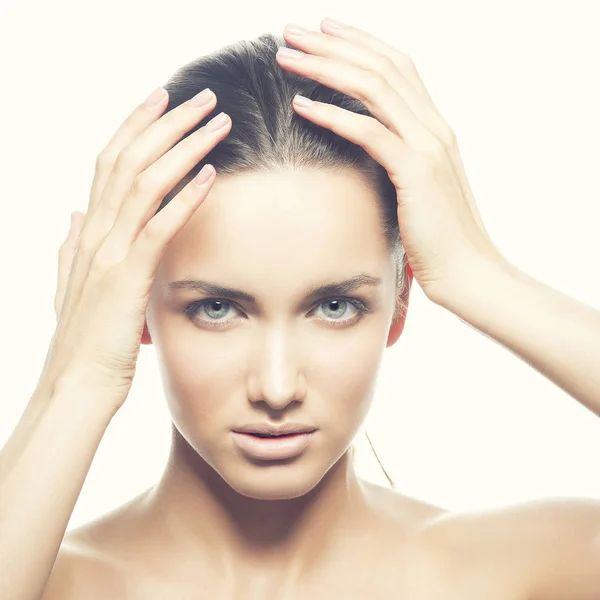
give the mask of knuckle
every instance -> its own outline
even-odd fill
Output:
[[[381,131],[381,125],[379,121],[372,117],[366,117],[363,121],[363,131],[365,136],[377,136]]]
[[[96,277],[103,276],[109,271],[112,266],[104,255],[99,252],[94,257],[90,264],[90,268],[89,271],[91,276]]]
[[[414,70],[415,64],[412,58],[408,54],[398,51],[397,52],[396,64],[402,69],[407,69]]]
[[[128,146],[120,151],[116,157],[115,162],[115,168],[119,171],[128,171],[134,166],[136,158],[135,155],[135,150]]]
[[[420,180],[429,180],[433,177],[436,166],[435,165],[435,161],[429,157],[425,155],[421,155],[418,159],[414,161],[412,168],[412,174]]]
[[[91,262],[90,267],[90,274],[94,276],[94,277],[98,276],[103,277],[113,269],[119,262],[107,256],[103,253],[98,253]]]
[[[149,244],[153,245],[165,239],[168,234],[168,228],[167,224],[163,222],[163,219],[150,219],[139,236],[144,238]]]
[[[94,246],[93,242],[90,238],[89,234],[83,233],[79,239],[76,247],[76,251],[78,255],[89,256],[93,252]]]
[[[387,83],[385,79],[381,74],[374,71],[367,71],[359,81],[356,92],[359,100],[364,103],[367,100],[375,95],[379,94]]]
[[[134,197],[138,197],[143,195],[146,188],[146,184],[145,183],[144,178],[139,175],[134,178],[131,184],[130,191],[130,195]]]
[[[391,59],[391,57],[386,54],[379,54],[378,59],[379,69],[383,72],[391,72],[396,70],[397,66],[395,62]]]
[[[125,257],[113,246],[103,244],[96,253],[91,263],[90,269],[95,273],[100,273],[105,274],[109,272],[122,262]]]
[[[381,135],[382,125],[375,118],[367,116],[361,116],[361,118],[356,120],[352,123],[352,137],[348,139],[366,149],[367,147],[372,145]]]
[[[441,138],[444,144],[449,147],[455,147],[457,143],[456,133],[450,126],[446,124],[446,125],[442,130]]]
[[[67,265],[73,262],[74,258],[74,252],[72,248],[64,248],[60,247],[58,254],[58,261],[59,269],[63,265]]]
[[[388,85],[387,79],[380,73],[376,72],[370,75],[368,83],[370,89],[373,94],[379,94],[384,91],[384,90]]]
[[[96,169],[100,171],[109,171],[113,169],[119,157],[119,153],[114,151],[111,147],[107,147],[97,156],[96,161]]]
[[[446,152],[446,146],[441,140],[436,137],[432,136],[428,136],[427,140],[423,143],[424,145],[423,152],[435,162],[442,158]]]
[[[133,179],[130,188],[130,195],[134,198],[145,198],[149,193],[153,193],[162,188],[162,184],[156,177],[152,177],[149,172],[144,172]]]
[[[109,167],[113,162],[114,158],[110,155],[106,149],[101,152],[101,153],[97,155],[95,163],[97,169],[104,169]]]
[[[90,263],[88,275],[88,279],[96,280],[100,279],[106,274],[106,269],[95,257],[94,260]]]

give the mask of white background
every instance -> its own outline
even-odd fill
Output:
[[[4,3],[0,9],[1,111],[0,131],[2,215],[0,219],[1,347],[0,446],[12,432],[38,379],[55,323],[53,304],[59,246],[68,232],[70,211],[85,211],[96,157],[125,117],[180,66],[223,45],[269,32],[280,34],[289,21],[315,30],[326,15],[366,29],[412,57],[441,114],[456,132],[466,171],[484,221],[497,246],[517,266],[539,280],[600,309],[600,184],[598,180],[600,123],[598,73],[600,66],[600,8],[597,1],[453,0],[334,2],[180,2],[156,3],[116,0],[93,3],[64,0]],[[453,314],[430,303],[416,284],[412,292],[406,328],[398,343],[386,351],[378,391],[365,425],[382,461],[400,491],[452,509],[478,509],[550,495],[600,497],[600,419],[507,350],[458,320]],[[136,378],[128,401],[113,420],[99,448],[69,524],[69,529],[121,504],[154,483],[161,474],[168,452],[170,425],[152,346],[142,346]],[[362,433],[357,439],[359,475],[387,485]]]

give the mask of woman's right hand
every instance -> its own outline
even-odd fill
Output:
[[[58,322],[37,387],[53,391],[66,382],[78,382],[100,391],[115,412],[123,404],[131,387],[141,343],[147,305],[156,269],[167,245],[188,221],[209,193],[215,178],[214,168],[205,166],[208,180],[201,184],[192,180],[155,216],[156,211],[166,194],[197,165],[210,150],[229,133],[231,121],[228,115],[218,129],[211,129],[221,114],[170,149],[186,133],[214,109],[217,97],[210,91],[208,103],[200,106],[183,103],[161,117],[167,103],[168,93],[153,107],[141,105],[127,118],[98,157],[87,211],[82,222],[74,225],[59,252],[59,271],[55,304]]]

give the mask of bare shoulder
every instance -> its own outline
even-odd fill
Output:
[[[477,585],[485,586],[489,581],[506,588],[498,591],[505,598],[545,598],[600,597],[600,581],[597,576],[600,569],[600,501],[593,499],[552,497],[526,501],[495,508],[466,511],[448,511],[435,517],[422,528],[423,537],[432,548],[451,565],[453,575]]]
[[[43,595],[42,600],[95,600],[128,597],[133,578],[132,561],[128,558],[136,555],[126,544],[128,540],[134,539],[128,530],[135,522],[136,508],[143,499],[144,493],[128,502],[95,519],[67,532],[65,536]]]
[[[52,571],[41,600],[98,600],[123,596],[123,584],[117,568],[110,557],[88,545],[80,543],[75,536],[67,535],[61,546]]]
[[[572,598],[600,598],[600,501],[595,499],[573,498],[544,498],[484,509],[456,511],[433,505],[379,486],[371,487],[374,505],[383,517],[382,541],[395,540],[393,547],[404,549],[393,553],[393,560],[407,574],[403,582],[415,597],[455,599],[485,598],[489,600],[536,600]],[[407,540],[406,544],[399,544],[397,540]]]

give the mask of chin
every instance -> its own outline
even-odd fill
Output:
[[[287,481],[282,478],[278,478],[271,476],[262,481],[251,477],[245,480],[226,481],[236,492],[246,497],[258,500],[289,500],[303,496],[311,491],[319,482],[322,478],[316,478],[311,481],[300,480],[296,477]]]
[[[249,498],[264,500],[287,500],[303,496],[315,488],[328,472],[322,468],[318,469],[314,462],[304,461],[302,455],[293,459],[274,461],[256,461],[249,459],[242,459],[242,463],[227,473],[221,472],[220,475],[227,484],[238,493]]]

